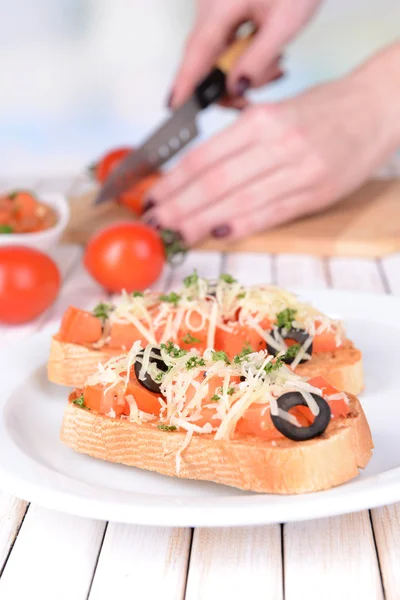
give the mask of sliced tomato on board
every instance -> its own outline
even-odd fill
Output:
[[[149,193],[149,190],[157,183],[161,176],[161,172],[156,172],[145,177],[136,183],[119,197],[119,202],[123,205],[130,209],[137,215],[142,215],[144,200]]]
[[[100,320],[89,312],[80,309],[70,305],[63,315],[59,331],[59,337],[62,341],[77,344],[91,344],[97,342],[100,338],[102,334],[102,324]]]

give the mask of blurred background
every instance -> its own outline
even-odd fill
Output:
[[[137,143],[167,112],[164,106],[184,41],[194,17],[194,0],[12,0],[0,0],[0,69],[2,90],[0,96],[0,176],[75,173],[112,146]],[[343,74],[376,50],[394,40],[399,34],[400,0],[327,0],[313,22],[288,50],[285,63],[289,75],[284,80],[252,95],[255,100],[275,99],[287,96],[315,83]],[[202,117],[202,133],[205,137],[227,124],[235,115],[214,107]]]

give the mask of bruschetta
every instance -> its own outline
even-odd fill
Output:
[[[97,306],[92,313],[70,306],[64,315],[59,331],[53,338],[48,369],[50,381],[78,388],[93,371],[99,362],[105,362],[108,358],[129,350],[135,341],[140,341],[142,345],[172,342],[186,350],[195,349],[202,353],[208,348],[226,352],[230,359],[247,347],[252,351],[268,350],[271,355],[284,354],[284,362],[304,376],[321,375],[336,388],[358,394],[364,385],[361,353],[346,336],[342,323],[328,317],[308,304],[300,302],[295,295],[273,286],[262,285],[244,287],[229,275],[222,275],[218,282],[209,282],[195,273],[184,279],[182,289],[165,295],[152,292],[125,294],[116,305],[104,303]]]
[[[265,350],[254,353],[243,351],[230,360],[225,352],[208,349],[202,354],[195,350],[187,351],[170,342],[161,346],[147,345],[145,349],[136,341],[128,353],[111,359],[88,378],[83,387],[70,394],[62,425],[61,438],[72,449],[96,458],[183,478],[205,480],[256,492],[284,494],[295,494],[328,489],[354,478],[370,459],[373,445],[368,424],[359,402],[355,396],[336,390],[321,377],[305,378],[298,375],[278,357],[274,357]]]

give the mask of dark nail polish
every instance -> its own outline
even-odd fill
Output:
[[[147,218],[146,217],[143,219],[146,224],[158,231],[161,229],[161,225],[158,220],[155,216],[151,216]]]
[[[273,77],[272,77],[270,81],[273,82],[281,79],[285,77],[286,76],[286,72],[282,70],[278,70]]]
[[[169,95],[167,99],[167,106],[170,110],[172,108],[172,104],[173,100],[174,91],[172,90]]]
[[[144,201],[143,208],[143,213],[147,212],[148,211],[153,208],[156,204],[156,203],[153,199],[149,198],[148,199]]]
[[[241,76],[237,81],[234,86],[234,91],[235,95],[240,96],[242,96],[250,86],[251,83],[249,78],[246,76]]]
[[[222,225],[213,229],[211,233],[213,237],[220,238],[227,237],[231,232],[231,227],[228,225]]]

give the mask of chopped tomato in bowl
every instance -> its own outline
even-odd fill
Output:
[[[62,194],[37,194],[29,190],[14,190],[0,195],[0,246],[8,246],[13,245],[33,247],[39,250],[47,250],[58,242],[66,227],[69,220],[69,207],[67,199]]]

